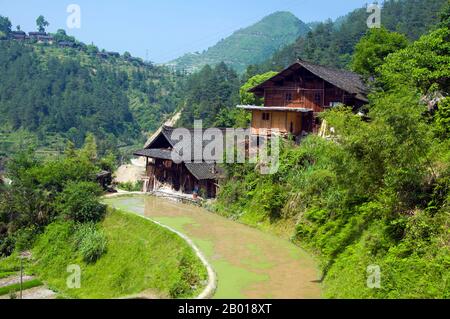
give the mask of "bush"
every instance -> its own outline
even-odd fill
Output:
[[[121,183],[119,183],[118,187],[122,190],[130,192],[138,192],[142,191],[143,187],[143,181],[136,181],[135,183],[131,182]]]
[[[74,236],[76,249],[80,252],[83,259],[86,263],[94,263],[106,252],[107,246],[107,238],[102,232],[98,231],[96,225],[91,223],[79,225],[76,231]]]
[[[39,229],[34,226],[31,226],[27,228],[19,229],[15,234],[15,249],[18,251],[24,251],[30,249],[33,245],[35,241],[36,237],[39,233]]]
[[[59,194],[56,203],[56,209],[60,214],[68,219],[78,222],[84,223],[85,222],[95,222],[100,220],[106,215],[106,206],[99,202],[98,197],[102,192],[100,188],[97,184],[89,182],[80,182],[78,183],[69,183],[61,194]]]

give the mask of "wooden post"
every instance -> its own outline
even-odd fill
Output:
[[[23,258],[24,257],[20,256],[20,299],[23,299],[23,295],[22,291],[23,287]]]

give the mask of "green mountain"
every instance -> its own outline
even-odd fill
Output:
[[[127,54],[121,56],[117,53],[100,51],[93,45],[86,45],[76,41],[68,48],[56,43],[37,43],[30,40],[2,40],[0,44],[0,121],[0,157],[9,155],[26,140],[25,148],[33,144],[39,152],[52,154],[60,152],[69,140],[79,147],[88,133],[94,133],[100,151],[113,150],[142,143],[147,138],[146,133],[153,131],[173,112],[177,105],[176,93],[180,76],[163,67],[144,62]]]
[[[355,10],[333,22],[329,20],[318,24],[313,24],[312,30],[305,36],[300,37],[293,43],[276,52],[273,57],[258,66],[252,66],[250,75],[281,69],[293,63],[296,59],[300,58],[325,65],[343,68],[348,67],[355,46],[367,31],[367,19],[369,15],[364,7]],[[438,22],[439,18],[438,13],[449,0],[387,0],[382,4],[381,22],[384,27],[391,31],[395,31],[404,34],[411,40],[416,40]]]
[[[199,54],[190,53],[166,64],[178,70],[185,70],[189,72],[196,71],[207,64],[214,65],[224,62],[240,73],[244,72],[248,65],[260,63],[266,60],[278,50],[292,43],[299,37],[307,33],[311,28],[291,13],[287,12],[276,12],[264,18],[257,23],[251,26],[237,31],[227,38],[220,41],[214,46]]]

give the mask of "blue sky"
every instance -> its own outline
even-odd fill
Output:
[[[133,55],[156,62],[166,62],[188,52],[202,51],[238,29],[253,24],[265,16],[276,11],[290,11],[305,22],[322,21],[328,18],[334,19],[366,4],[368,0],[224,0],[220,1],[208,0],[90,0],[41,0],[37,1],[11,0],[0,0],[0,14],[10,18],[14,26],[21,25],[23,31],[34,31],[36,17],[43,14],[50,23],[49,31],[53,32],[61,28],[85,43],[94,43],[101,48],[122,53],[128,50]],[[68,4],[78,4],[81,9],[81,29],[68,29],[66,22],[69,15],[66,11]]]

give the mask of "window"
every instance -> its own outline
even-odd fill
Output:
[[[270,113],[262,113],[262,120],[265,121],[269,121],[270,119]]]
[[[322,104],[322,94],[320,93],[315,93],[315,95],[314,99],[316,104]]]
[[[292,93],[288,92],[287,94],[286,92],[286,97],[285,97],[287,102],[291,102],[293,100]]]

